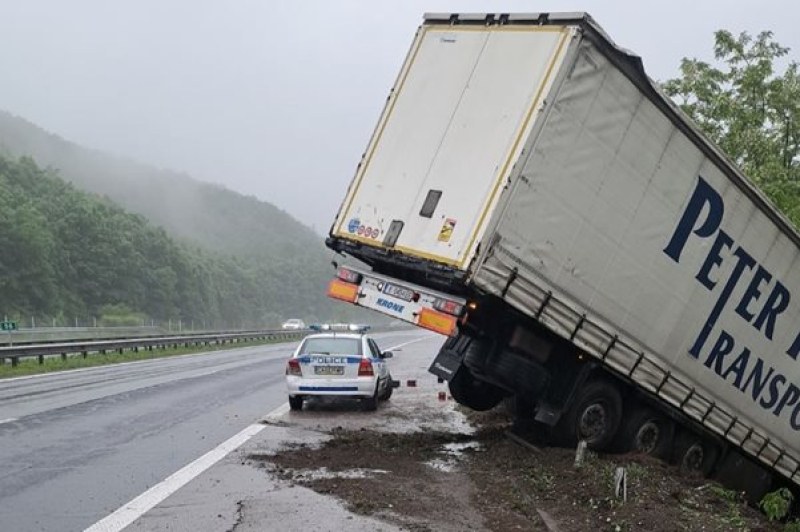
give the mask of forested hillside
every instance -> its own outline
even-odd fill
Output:
[[[0,291],[2,298],[0,312],[10,315],[51,317],[135,315],[143,319],[194,321],[216,327],[273,325],[282,316],[329,316],[333,303],[325,300],[323,278],[303,280],[303,273],[293,270],[291,257],[285,257],[286,267],[280,267],[281,257],[277,256],[270,266],[228,257],[172,240],[164,230],[151,224],[142,216],[128,213],[108,200],[79,191],[50,171],[41,170],[31,158],[25,157],[17,161],[0,157]]]
[[[6,255],[2,258],[3,272],[10,272],[0,287],[0,313],[30,315],[100,316],[110,303],[124,302],[153,320],[199,320],[262,326],[276,323],[283,318],[326,319],[371,318],[362,311],[327,299],[324,289],[333,272],[330,262],[332,257],[319,235],[273,205],[179,173],[159,169],[76,145],[6,112],[0,111],[0,156],[5,156],[6,179],[16,176],[16,190],[3,190],[9,205],[29,205],[0,212],[0,220],[27,219],[27,225],[9,229],[0,225],[0,238],[20,245],[25,227],[45,230],[29,252],[41,260],[19,271],[25,263]],[[74,266],[78,248],[70,224],[62,222],[78,215],[86,229],[80,232],[88,263]],[[58,200],[54,189],[69,190],[68,199],[82,206],[75,215],[69,207],[53,208],[45,202]],[[55,244],[63,236],[57,230],[74,239]],[[113,204],[141,216],[132,217]],[[126,230],[134,231],[128,239],[120,236]],[[17,157],[33,158],[15,164]],[[61,271],[65,260],[70,262],[67,270]],[[97,197],[78,194],[79,189]],[[39,195],[49,191],[49,200]],[[75,186],[69,187],[56,176]],[[47,278],[40,286],[38,278]]]
[[[210,249],[241,256],[256,257],[269,263],[274,259],[295,257],[294,266],[317,268],[314,273],[319,274],[321,264],[327,277],[331,272],[327,265],[329,257],[320,236],[272,204],[228,190],[220,186],[198,181],[185,174],[157,168],[83,147],[54,135],[19,117],[0,111],[0,154],[13,157],[30,156],[43,168],[52,167],[63,178],[83,190],[107,196],[125,209],[143,215],[152,222],[165,228],[169,234],[188,239]],[[286,186],[300,186],[296,180],[287,180]]]

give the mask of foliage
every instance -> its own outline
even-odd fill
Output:
[[[99,325],[103,327],[138,326],[146,321],[146,316],[140,312],[136,312],[124,303],[103,305],[99,311],[100,316]]]
[[[309,316],[326,314],[322,273],[309,274],[309,270],[276,253],[274,264],[264,264],[235,257],[228,257],[173,240],[164,229],[152,225],[142,216],[128,213],[108,200],[81,192],[51,171],[42,170],[28,156],[16,161],[0,157],[0,271],[1,310],[11,316],[97,316],[108,325],[139,324],[146,316],[151,318],[214,323],[220,328],[233,326],[264,327],[261,317],[269,316],[272,322],[277,315]]]
[[[24,120],[0,111],[0,153],[10,157],[31,156],[50,178],[57,176],[72,184],[71,193],[81,190],[92,193],[92,207],[55,212],[21,207],[6,208],[10,199],[0,191],[0,245],[7,247],[6,227],[15,227],[13,247],[19,255],[54,256],[57,250],[74,248],[82,238],[95,262],[72,264],[73,256],[63,258],[61,267],[46,261],[31,261],[26,268],[16,268],[10,281],[0,287],[0,313],[37,314],[42,322],[62,316],[71,322],[74,316],[97,316],[99,306],[124,302],[134,311],[144,313],[151,318],[203,322],[210,328],[275,326],[288,317],[301,317],[308,323],[320,320],[345,321],[374,321],[380,315],[326,298],[325,288],[332,274],[331,255],[319,235],[271,204],[176,173],[87,149],[53,135]],[[64,223],[84,223],[88,232],[64,230],[70,243],[47,240],[47,231],[33,231],[53,222],[56,215],[66,217]],[[81,283],[60,288],[48,282],[60,278]],[[134,226],[147,225],[147,236],[135,237]],[[139,216],[118,217],[120,207]],[[9,306],[5,297],[10,289],[15,293]],[[49,272],[52,267],[67,268],[66,272]],[[285,186],[303,186],[296,178]],[[124,277],[133,270],[137,275]]]
[[[773,33],[766,31],[754,37],[745,32],[736,36],[725,30],[715,32],[714,56],[718,66],[696,59],[683,58],[681,65],[681,77],[669,80],[663,85],[664,89],[698,125],[772,200],[792,221],[796,226],[800,226],[800,104],[800,75],[797,62],[791,61],[783,72],[776,73],[776,66],[790,50],[773,41]]]
[[[230,344],[214,344],[206,345],[194,345],[187,347],[180,344],[176,346],[168,345],[157,347],[152,350],[144,349],[137,351],[127,350],[122,353],[110,352],[106,354],[96,353],[90,353],[85,357],[79,354],[72,354],[63,359],[58,356],[46,357],[41,365],[35,358],[22,358],[15,367],[8,363],[0,363],[0,379],[9,378],[83,368],[100,366],[119,363],[153,359],[188,354],[224,350],[230,348]],[[239,345],[255,346],[275,343],[275,340],[242,340]]]
[[[758,504],[770,521],[782,519],[787,516],[794,497],[791,491],[787,488],[781,488],[777,490],[766,494]]]

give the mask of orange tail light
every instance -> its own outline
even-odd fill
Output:
[[[452,335],[455,331],[457,318],[453,316],[425,308],[421,310],[418,320],[418,325],[420,326],[448,336]]]
[[[358,294],[358,286],[356,285],[344,282],[338,279],[333,279],[329,284],[327,294],[330,298],[338,299],[352,303],[356,301]]]

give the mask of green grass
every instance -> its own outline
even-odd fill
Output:
[[[232,344],[228,343],[220,345],[216,344],[174,348],[170,346],[164,349],[154,347],[152,351],[141,349],[137,352],[133,351],[125,351],[121,354],[115,351],[111,351],[106,354],[89,353],[85,359],[80,353],[70,354],[65,361],[59,356],[45,358],[43,364],[39,364],[38,359],[34,357],[21,359],[15,368],[8,360],[0,366],[0,379],[61,371],[71,369],[91,367],[127,362],[160,358],[186,354],[208,352],[284,342],[289,343],[285,340],[256,340],[254,341],[244,341]],[[291,351],[287,349],[287,359]]]

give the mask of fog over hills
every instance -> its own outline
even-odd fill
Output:
[[[334,255],[324,247],[323,239],[312,230],[274,205],[227,189],[221,186],[198,181],[186,174],[154,167],[80,146],[50,133],[23,119],[0,111],[0,154],[11,157],[31,156],[41,168],[49,168],[79,189],[106,197],[128,211],[142,215],[154,224],[163,227],[170,236],[223,256],[232,257],[249,270],[255,272],[269,284],[276,301],[287,301],[287,307],[298,313],[305,308],[317,318],[324,319],[329,317],[321,314],[349,314],[357,309],[326,299],[325,288],[334,271],[330,263]],[[279,315],[282,309],[270,309]]]

